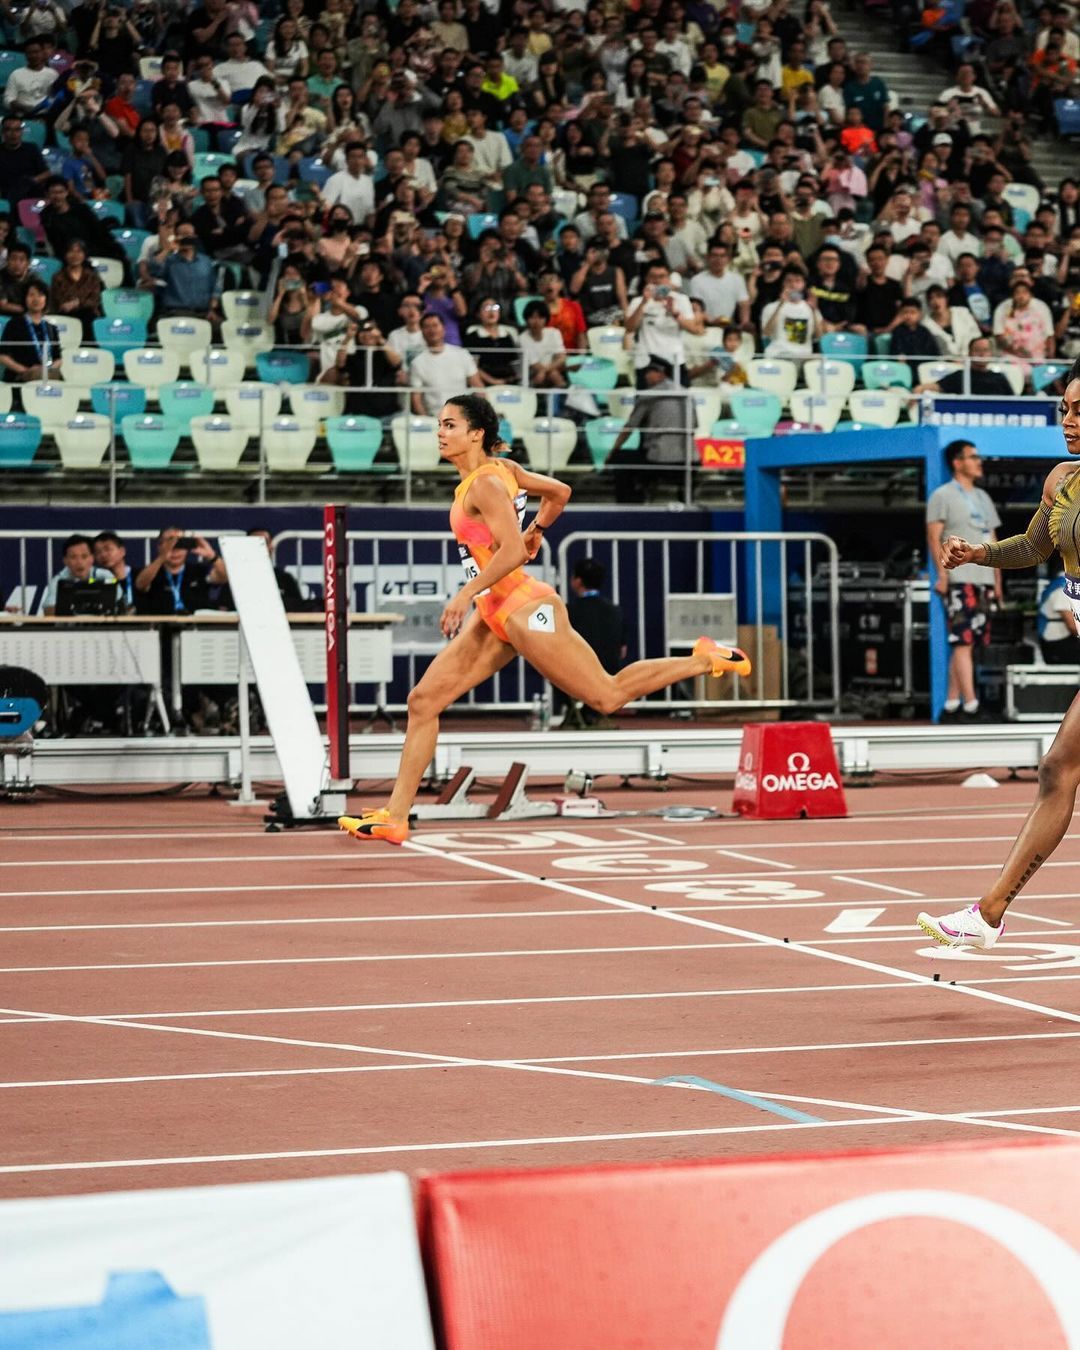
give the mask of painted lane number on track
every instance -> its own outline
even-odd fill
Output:
[[[691,880],[650,883],[644,888],[650,891],[676,893],[693,900],[743,902],[747,901],[784,902],[821,898],[822,892],[801,887],[792,882],[772,877],[759,879],[713,875],[706,877],[696,877]]]
[[[1080,946],[1063,943],[1018,943],[1003,943],[990,952],[973,951],[965,949],[951,950],[939,945],[919,948],[916,955],[941,962],[961,961],[981,963],[997,961],[1002,969],[1020,972],[1036,970],[1040,971],[1080,967]]]

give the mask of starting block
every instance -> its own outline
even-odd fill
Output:
[[[477,777],[473,768],[461,766],[442,790],[434,803],[413,806],[412,814],[418,821],[433,820],[495,819],[510,820],[550,817],[561,814],[557,801],[533,801],[528,795],[526,790],[528,766],[519,762],[513,762],[494,799],[489,804],[470,801],[469,792]]]
[[[838,817],[847,815],[846,802],[830,728],[823,722],[749,724],[744,728],[732,806],[735,813],[751,818],[782,819],[800,817]]]

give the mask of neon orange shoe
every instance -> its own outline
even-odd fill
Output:
[[[752,666],[749,658],[741,649],[724,646],[709,637],[703,636],[696,641],[693,648],[693,655],[709,657],[712,665],[711,673],[715,678],[729,672],[744,677],[751,675]]]
[[[342,816],[338,818],[338,828],[355,838],[366,840],[374,838],[399,846],[408,840],[410,831],[407,823],[392,822],[386,808],[365,812],[359,817]]]

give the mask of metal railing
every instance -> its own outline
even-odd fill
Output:
[[[457,544],[447,531],[386,531],[348,531],[347,583],[350,607],[362,612],[389,611],[405,613],[405,622],[392,630],[394,672],[385,709],[396,712],[405,709],[405,699],[435,655],[446,646],[437,621],[446,602],[464,582]],[[544,684],[519,657],[479,688],[471,691],[458,705],[473,711],[520,711],[528,709]],[[276,562],[292,571],[300,582],[321,582],[323,532],[310,529],[280,532],[273,540]],[[545,539],[529,572],[554,586],[556,578],[551,548]],[[374,711],[376,704],[352,704],[352,711]]]
[[[749,709],[801,707],[838,711],[841,696],[839,630],[829,617],[836,614],[839,601],[838,549],[827,535],[809,532],[696,532],[678,533],[574,532],[560,541],[557,558],[560,591],[566,594],[574,562],[591,555],[606,566],[609,598],[628,616],[627,661],[667,655],[690,648],[695,634],[674,630],[671,597],[712,601],[719,595],[729,596],[738,627],[734,633],[715,632],[712,636],[745,647],[755,669],[749,678],[725,680],[720,692],[735,707]],[[717,702],[675,687],[663,690],[642,707],[659,704],[668,710],[718,708]],[[814,576],[823,579],[829,615],[815,613],[811,588],[800,583]]]

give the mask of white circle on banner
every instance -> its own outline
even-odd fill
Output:
[[[626,873],[675,874],[707,870],[709,863],[689,859],[651,856],[643,854],[597,855],[564,856],[553,860],[555,867],[572,871],[579,871],[590,874],[608,874],[617,875]]]
[[[843,1238],[873,1224],[897,1218],[932,1218],[958,1224],[982,1233],[1012,1254],[1039,1284],[1058,1317],[1069,1350],[1080,1350],[1080,1254],[1050,1229],[1011,1207],[967,1194],[930,1189],[880,1192],[843,1202],[808,1217],[774,1240],[754,1261],[741,1278],[727,1306],[716,1343],[716,1350],[782,1350],[786,1325],[794,1299],[814,1264]],[[961,1243],[956,1243],[956,1260],[961,1260]]]
[[[745,879],[737,877],[712,876],[677,882],[650,883],[646,886],[647,890],[679,893],[696,900],[716,900],[791,901],[821,898],[823,892],[799,887],[794,883],[773,878],[757,879]]]

